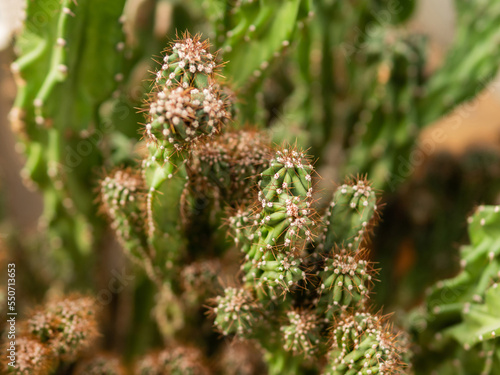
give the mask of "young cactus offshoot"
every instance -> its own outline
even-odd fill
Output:
[[[147,241],[143,213],[146,207],[145,196],[146,198],[146,190],[144,181],[141,174],[131,169],[117,169],[109,175],[102,179],[100,185],[100,197],[101,209],[111,221],[111,226],[123,247],[127,250],[134,259],[139,261],[142,260],[147,252]]]
[[[224,290],[224,295],[216,297],[213,301],[216,306],[213,308],[213,312],[216,316],[215,325],[219,331],[225,335],[232,334],[236,334],[241,337],[250,336],[254,328],[262,318],[261,312],[262,308],[249,291],[243,288],[239,288],[229,287]]]
[[[302,355],[307,358],[311,357],[319,351],[321,338],[320,333],[321,327],[317,321],[317,317],[313,311],[303,310],[292,310],[287,313],[288,324],[281,327],[284,341],[284,349],[293,353],[296,355]]]
[[[205,359],[202,354],[197,348],[177,345],[159,352],[149,354],[140,359],[136,365],[135,375],[162,375],[166,374],[173,375],[208,375],[211,373],[205,363]]]
[[[198,195],[207,194],[207,191],[218,196],[225,202],[232,204],[245,205],[251,203],[252,194],[258,175],[269,166],[269,143],[263,133],[255,130],[228,131],[220,136],[198,144],[193,149],[190,162],[188,166],[188,173],[190,177],[190,187]]]
[[[336,246],[340,248],[344,248],[356,252],[359,248],[368,237],[370,227],[377,218],[377,199],[375,190],[372,188],[370,182],[362,178],[357,178],[351,180],[337,188],[329,207],[324,218],[325,226],[319,249],[327,252]]]
[[[192,37],[186,33],[183,38],[176,41],[165,52],[164,63],[157,73],[155,83],[148,104],[148,114],[144,134],[146,139],[160,149],[160,153],[165,148],[174,148],[179,150],[196,141],[217,134],[231,116],[229,108],[231,106],[228,94],[216,79],[216,57],[209,52],[209,41],[200,42],[200,36]],[[158,159],[159,155],[154,152],[153,157]]]
[[[277,151],[270,163],[270,167],[261,173],[258,197],[259,205],[256,210],[255,231],[248,236],[252,243],[248,250],[242,269],[245,273],[244,281],[258,288],[268,289],[272,294],[287,291],[299,281],[305,279],[305,272],[300,269],[301,259],[300,255],[307,242],[311,240],[313,235],[312,230],[315,225],[314,216],[315,212],[312,207],[312,178],[313,168],[308,159],[303,152],[292,149],[284,149]]]

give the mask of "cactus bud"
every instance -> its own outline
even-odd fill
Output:
[[[135,374],[138,375],[162,375],[166,374],[173,375],[207,375],[210,373],[204,362],[205,361],[201,352],[197,348],[182,346],[176,346],[172,348],[164,350],[160,352],[150,354],[141,359],[137,364]]]
[[[246,289],[240,288],[229,287],[224,290],[224,295],[215,297],[212,301],[215,306],[211,312],[216,316],[215,321],[215,325],[218,330],[225,335],[234,334],[244,337],[250,336],[256,324],[261,320],[260,306]]]
[[[284,349],[292,352],[297,355],[299,354],[305,357],[311,357],[318,351],[320,342],[320,327],[317,323],[317,318],[313,311],[304,310],[306,311],[292,310],[287,313],[288,324],[280,328],[283,333],[284,342]]]
[[[325,314],[326,320],[330,320],[337,314],[349,308],[362,307],[366,301],[371,285],[372,275],[373,271],[368,261],[363,259],[363,253],[352,254],[344,250],[339,253],[332,252],[332,256],[326,259],[322,270],[319,274],[320,281],[319,290],[321,294],[318,306],[320,311]]]
[[[156,74],[156,84],[160,87],[171,87],[184,84],[193,87],[202,87],[206,86],[208,77],[213,77],[219,66],[217,62],[217,53],[212,54],[210,51],[210,44],[208,40],[201,41],[201,35],[192,36],[188,33],[184,33],[182,38],[175,41],[164,52],[163,60],[161,69]]]
[[[198,301],[206,299],[210,293],[212,293],[219,288],[219,283],[218,279],[221,269],[221,264],[217,259],[213,260],[194,262],[186,266],[182,271],[182,282],[184,291],[187,298],[192,301]]]
[[[266,373],[267,370],[262,358],[262,353],[250,341],[236,340],[225,345],[220,356],[220,360],[218,362],[221,369],[220,373],[226,375],[254,375]]]

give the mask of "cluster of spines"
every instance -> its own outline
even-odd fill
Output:
[[[135,367],[134,375],[162,375],[166,374],[173,375],[209,375],[210,371],[205,363],[205,359],[200,351],[193,347],[180,345],[176,345],[167,349],[157,352],[149,354],[139,360]]]
[[[326,375],[363,374],[394,374],[403,373],[405,366],[402,361],[402,354],[407,348],[403,347],[390,326],[383,317],[366,312],[359,312],[352,315],[346,315],[341,318],[334,327],[332,334],[333,342],[328,356],[329,360],[322,374]]]
[[[8,349],[10,350],[10,342],[2,347],[4,355],[2,359],[0,359],[0,369],[3,374],[22,375],[51,375],[56,368],[58,363],[57,356],[51,348],[38,340],[37,338],[26,336],[18,338],[15,342],[15,355],[16,357],[15,366],[9,366],[10,359],[7,361]]]
[[[223,92],[217,84],[213,84],[201,89],[190,87],[185,88],[181,87],[166,88],[158,92],[155,97],[151,100],[149,110],[150,120],[145,127],[145,136],[154,144],[165,147],[165,141],[179,149],[204,137],[212,136],[220,132],[223,125],[230,116],[227,94]]]
[[[96,307],[94,299],[86,296],[73,295],[68,297],[50,302],[39,308],[26,319],[19,322],[19,331],[16,339],[15,350],[16,354],[15,367],[10,366],[6,356],[0,360],[0,369],[2,373],[20,375],[46,375],[53,374],[62,362],[74,362],[94,344],[98,336],[97,328]],[[6,342],[3,348],[8,349],[11,342]]]
[[[221,265],[217,258],[212,260],[197,261],[190,264],[183,268],[181,272],[182,286],[185,294],[188,299],[200,301],[203,300],[216,291],[220,287],[219,280]]]
[[[29,333],[52,348],[57,354],[60,359],[64,361],[73,361],[92,344],[98,335],[97,329],[95,301],[89,297],[72,296],[47,304],[44,309],[34,314],[27,320],[27,329]]]
[[[217,81],[215,75],[217,69],[216,57],[209,52],[209,41],[200,41],[200,35],[192,37],[186,33],[182,39],[177,40],[165,52],[162,68],[157,72],[155,83],[149,99],[147,113],[147,123],[144,130],[144,134],[149,143],[154,145],[152,157],[158,159],[168,157],[165,150],[173,148],[179,150],[200,140],[217,134],[225,123],[231,118],[230,101],[227,90],[223,89]]]
[[[156,72],[156,85],[168,87],[178,84],[184,85],[184,89],[190,86],[206,85],[207,81],[206,77],[213,77],[217,72],[220,65],[217,61],[217,53],[213,54],[210,51],[210,45],[207,39],[202,42],[200,34],[191,36],[186,32],[182,38],[173,42],[170,47],[165,52],[163,57],[161,69]]]

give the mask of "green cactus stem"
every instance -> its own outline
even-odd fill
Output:
[[[242,265],[245,283],[262,290],[269,289],[270,294],[286,292],[299,281],[305,279],[305,272],[299,268],[301,263],[300,254],[306,243],[312,239],[315,213],[312,207],[312,178],[313,168],[306,156],[300,151],[285,148],[281,151],[277,151],[275,157],[271,160],[269,168],[260,174],[258,199],[260,204],[257,208],[259,213],[255,221],[255,232],[248,237],[252,242],[246,256],[246,262]]]
[[[499,363],[498,353],[490,347],[497,345],[500,328],[498,313],[500,294],[498,286],[500,271],[499,257],[500,253],[500,206],[480,206],[468,220],[469,226],[468,230],[471,243],[461,248],[461,271],[453,278],[441,281],[431,288],[427,296],[427,303],[425,311],[411,315],[412,328],[419,344],[423,349],[416,362],[416,367],[423,371],[432,364],[425,361],[425,356],[432,359],[436,354],[443,357],[443,351],[449,351],[448,361],[442,361],[440,371],[448,374],[453,363],[457,364],[467,372],[475,371],[479,368],[484,369],[484,373],[493,374],[492,363]],[[477,353],[484,353],[480,357]]]
[[[323,230],[324,232],[319,243],[318,248],[320,251],[329,252],[335,247],[347,249],[355,253],[368,238],[369,230],[375,223],[378,216],[376,191],[372,188],[370,183],[366,179],[360,178],[350,180],[346,183],[338,187],[328,208],[323,220],[326,225]]]
[[[122,0],[104,3],[94,0],[87,0],[78,3],[70,0],[55,2],[51,0],[27,1],[25,27],[15,43],[19,58],[11,65],[18,85],[18,92],[11,115],[12,120],[18,130],[22,147],[27,157],[27,162],[22,172],[23,179],[31,186],[37,187],[43,191],[44,213],[40,220],[41,226],[47,234],[55,263],[54,270],[68,270],[63,274],[57,276],[80,283],[89,276],[83,274],[81,264],[89,261],[92,246],[100,242],[101,226],[93,204],[92,183],[89,178],[96,165],[100,165],[102,156],[98,143],[93,139],[106,133],[100,111],[101,105],[109,99],[120,83],[114,78],[120,73],[124,58],[122,45],[124,36],[120,19],[126,1]]]

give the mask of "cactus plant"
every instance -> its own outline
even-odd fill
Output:
[[[367,223],[375,220],[377,196],[365,179],[354,179],[339,187],[326,213],[324,222],[316,223],[313,205],[313,186],[314,170],[303,151],[287,148],[277,151],[268,168],[261,173],[257,193],[258,205],[256,209],[239,211],[228,220],[233,234],[245,255],[242,267],[242,286],[227,288],[222,295],[213,300],[216,328],[225,335],[232,334],[244,339],[256,339],[265,351],[269,372],[275,374],[296,373],[306,368],[321,370],[320,361],[307,362],[312,358],[326,357],[330,360],[322,372],[340,374],[352,368],[354,374],[368,366],[370,371],[404,372],[406,365],[400,353],[405,350],[405,345],[382,318],[368,313],[368,295],[371,285],[373,270],[367,259],[367,251],[360,248],[361,243],[368,238]],[[358,341],[349,345],[350,357],[342,349],[341,340],[335,345],[335,335],[353,318],[348,314],[360,318],[354,331],[366,333],[367,340],[358,351]],[[357,371],[355,366],[339,367],[345,356],[356,361],[360,356],[365,358],[365,349],[377,344],[365,365],[361,360]],[[318,245],[314,244],[315,225],[322,229]],[[329,344],[328,327],[334,331],[334,345]]]
[[[93,373],[122,374],[133,367],[136,374],[251,374],[404,374],[413,372],[409,336],[380,311],[372,298],[378,267],[390,268],[383,254],[371,251],[371,236],[383,207],[379,200],[383,187],[393,193],[411,173],[408,169],[420,130],[476,94],[476,87],[492,79],[500,58],[492,49],[498,36],[494,26],[500,14],[497,2],[456,0],[458,35],[443,66],[432,72],[426,67],[426,39],[402,29],[414,10],[414,0],[403,1],[397,6],[376,0],[349,2],[318,0],[255,1],[243,0],[232,3],[214,0],[178,2],[122,0],[104,4],[95,0],[27,1],[25,25],[16,41],[17,60],[11,65],[19,90],[10,118],[26,160],[22,175],[27,185],[43,191],[44,209],[40,222],[42,248],[28,253],[45,255],[51,265],[41,278],[51,287],[49,295],[60,294],[62,289],[92,290],[113,295],[105,309],[115,338],[98,341],[94,299],[74,296],[44,306],[25,320],[23,337],[18,340],[19,367],[11,373]],[[496,245],[498,208],[483,207],[470,222],[471,245],[463,249],[464,268],[456,278],[437,284],[428,297],[427,310],[414,312],[407,327],[417,345],[415,367],[417,373],[494,372],[500,360],[494,344],[500,328],[495,314],[498,304]],[[112,281],[89,280],[101,262],[108,273],[122,261],[112,245],[112,233],[132,264],[133,281],[118,289]],[[154,27],[169,25],[160,17],[170,15],[169,44],[153,65],[150,61],[164,39],[154,37]],[[341,185],[322,183],[333,196],[329,205],[323,205],[318,168],[333,171],[335,181],[345,180]],[[173,29],[209,32],[216,49],[199,33],[170,33]],[[100,351],[116,345],[126,361]],[[216,335],[238,338],[233,349]],[[34,299],[45,297],[33,291]],[[438,299],[450,292],[450,299]]]

